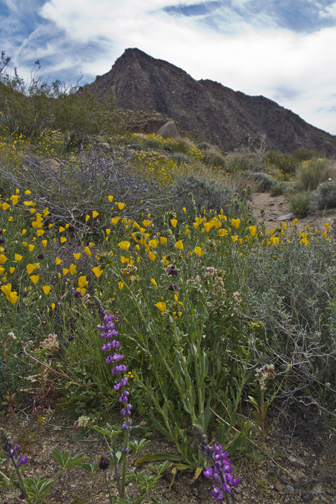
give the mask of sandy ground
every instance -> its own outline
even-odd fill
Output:
[[[260,222],[262,219],[261,211],[264,210],[266,219],[265,222],[266,226],[266,230],[274,229],[279,226],[279,222],[277,219],[282,216],[290,214],[290,209],[286,198],[282,195],[272,197],[269,193],[254,193],[252,197],[251,207],[254,217]],[[328,222],[332,226],[333,222],[336,218],[336,212],[329,212],[323,216],[322,212],[311,215],[303,219],[299,219],[297,226],[300,231],[305,231],[307,224],[312,231],[316,228],[320,231],[325,231],[324,223]]]

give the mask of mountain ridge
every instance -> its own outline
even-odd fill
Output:
[[[226,151],[230,151],[251,144],[257,145],[264,137],[268,148],[288,152],[300,149],[315,149],[329,156],[336,152],[336,137],[307,123],[295,113],[262,96],[249,96],[239,91],[235,91],[217,82],[206,79],[196,80],[185,71],[164,60],[156,59],[138,49],[127,49],[116,61],[109,72],[101,76],[97,76],[94,82],[85,86],[78,91],[88,90],[102,97],[112,88],[117,108],[135,110],[154,111],[169,117],[178,122],[183,130],[187,130]]]

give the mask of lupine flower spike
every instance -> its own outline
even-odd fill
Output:
[[[200,451],[205,455],[208,460],[212,462],[213,467],[207,466],[203,474],[207,478],[213,478],[216,484],[211,492],[211,494],[216,501],[223,501],[225,498],[225,494],[231,494],[231,487],[236,487],[239,483],[241,479],[233,477],[233,470],[230,465],[230,460],[226,451],[224,452],[221,445],[214,445],[214,447],[209,447],[207,436],[203,435],[203,441],[200,447]]]
[[[123,407],[121,410],[124,420],[122,424],[122,429],[125,433],[125,439],[123,451],[123,465],[121,492],[120,498],[124,498],[125,481],[126,471],[126,455],[128,452],[128,441],[129,433],[131,429],[132,419],[130,418],[132,405],[128,402],[129,393],[126,389],[126,387],[128,380],[127,376],[122,378],[122,373],[127,372],[127,366],[118,363],[125,357],[116,351],[120,345],[118,340],[116,339],[119,333],[115,329],[114,319],[113,315],[107,315],[101,306],[99,309],[99,317],[101,324],[96,326],[100,333],[100,338],[108,341],[101,347],[101,351],[111,352],[111,354],[106,357],[105,362],[113,364],[114,366],[111,371],[112,375],[117,375],[118,381],[114,386],[114,390],[122,392],[121,393],[119,400]]]

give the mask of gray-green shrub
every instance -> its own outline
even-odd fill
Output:
[[[289,199],[290,208],[291,212],[295,214],[298,218],[303,218],[307,216],[309,212],[311,195],[311,191],[301,191],[291,195]]]
[[[298,188],[302,190],[309,190],[313,191],[322,183],[330,179],[336,179],[336,169],[335,165],[331,162],[327,160],[317,160],[315,161],[309,161],[304,163],[298,168],[297,173],[297,180]]]
[[[327,181],[320,184],[316,190],[311,195],[309,207],[309,211],[312,212],[319,210],[324,210],[332,208],[336,208],[336,181]]]

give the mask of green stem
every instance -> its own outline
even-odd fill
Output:
[[[111,495],[107,479],[106,473],[104,470],[104,477],[106,485],[108,491],[110,504],[114,504],[113,503],[112,495]]]
[[[126,468],[127,466],[127,454],[128,442],[129,434],[127,430],[125,430],[125,435],[124,448],[123,459],[122,476],[121,489],[121,493],[120,497],[124,500],[125,490]]]

